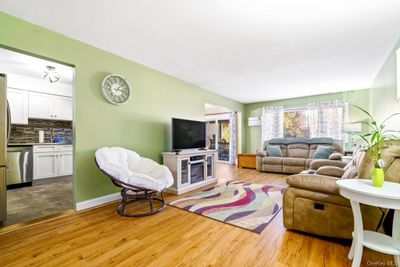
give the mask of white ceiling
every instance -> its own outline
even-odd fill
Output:
[[[274,0],[197,0],[119,0],[65,1],[43,0],[39,1],[21,0],[0,0],[0,10],[111,52],[198,85],[206,89],[245,103],[368,88],[370,84],[400,35],[400,0]]]
[[[39,79],[43,79],[44,71],[47,69],[46,66],[50,66],[54,67],[56,72],[60,73],[60,79],[57,83],[72,85],[74,72],[71,67],[46,60],[12,51],[6,49],[0,48],[0,73],[13,74],[17,74],[30,77]]]

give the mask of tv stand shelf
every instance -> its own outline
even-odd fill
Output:
[[[215,176],[215,170],[217,155],[217,150],[199,150],[197,151],[182,151],[178,153],[174,152],[166,152],[162,153],[163,157],[163,164],[167,166],[171,171],[174,177],[174,184],[169,188],[166,191],[177,195],[185,193],[215,182],[218,180]]]

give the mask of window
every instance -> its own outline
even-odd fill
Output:
[[[310,136],[310,130],[308,117],[307,110],[305,109],[299,110],[285,110],[284,113],[283,132],[284,138],[309,138]]]
[[[278,106],[264,107],[262,110],[262,130],[261,135],[263,142],[272,138],[302,138],[325,137],[329,137],[339,140],[343,138],[343,123],[346,121],[348,112],[347,109],[347,104],[339,100],[333,100],[329,101],[326,101],[314,103],[309,103],[302,106],[288,107]]]

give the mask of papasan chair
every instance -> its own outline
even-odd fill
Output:
[[[154,214],[162,211],[165,207],[165,202],[163,194],[164,189],[170,187],[174,181],[170,170],[166,166],[161,165],[150,159],[142,157],[135,152],[121,147],[104,147],[97,150],[95,154],[95,160],[97,165],[112,181],[115,185],[122,188],[121,193],[122,199],[120,204],[117,209],[119,215],[129,217],[142,217]],[[149,211],[145,213],[127,213],[126,209],[126,205],[131,202],[146,200],[149,202]],[[153,204],[153,200],[161,203],[161,207],[156,209]]]

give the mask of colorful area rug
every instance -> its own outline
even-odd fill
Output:
[[[169,203],[170,205],[207,217],[249,230],[256,233],[261,233],[269,223],[281,209],[284,188],[268,185],[264,185],[252,183],[247,183],[239,181],[229,181],[227,183]]]

